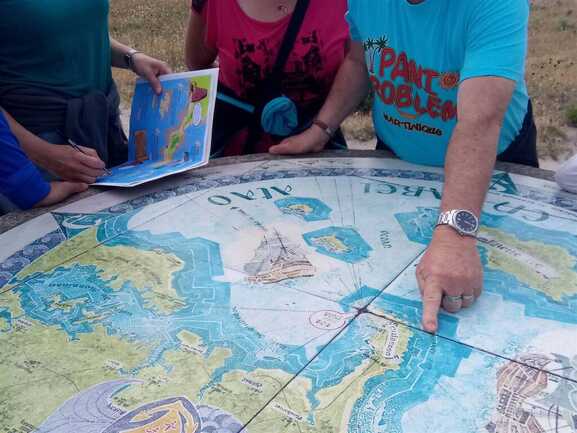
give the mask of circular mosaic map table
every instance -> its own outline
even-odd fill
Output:
[[[478,243],[485,270],[485,293],[475,307],[456,315],[442,314],[438,335],[429,335],[420,329],[421,301],[413,271],[431,237],[441,198],[443,171],[385,159],[347,156],[293,159],[248,158],[221,163],[136,190],[113,190],[93,195],[30,219],[30,213],[0,220],[4,228],[21,223],[0,236],[0,433],[206,433],[337,432],[364,433],[577,432],[577,196],[561,193],[552,182],[500,171],[494,173],[482,220]]]

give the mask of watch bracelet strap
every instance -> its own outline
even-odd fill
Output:
[[[336,131],[324,122],[317,118],[315,118],[312,123],[312,124],[317,126],[318,127],[324,132],[326,133],[329,138],[333,137]]]
[[[128,69],[134,71],[133,63],[133,59],[134,55],[141,53],[143,53],[140,51],[135,49],[131,49],[128,53],[125,54],[125,57]]]
[[[449,212],[442,212],[440,213],[437,221],[437,225],[446,225],[450,224],[451,221],[452,211],[447,211]]]

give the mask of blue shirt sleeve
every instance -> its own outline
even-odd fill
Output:
[[[469,20],[464,67],[461,72],[461,81],[471,78],[487,76],[501,77],[517,82],[524,78],[527,49],[529,6],[528,0],[478,0],[472,10]]]
[[[352,41],[358,42],[362,42],[362,38],[359,31],[355,21],[354,12],[354,6],[355,0],[348,0],[348,10],[346,14],[346,19],[349,25],[351,37]]]
[[[49,183],[45,181],[38,170],[26,156],[21,149],[17,140],[10,130],[6,120],[2,112],[0,110],[0,193],[7,197],[13,204],[22,209],[29,209],[46,197],[50,191],[50,187]]]

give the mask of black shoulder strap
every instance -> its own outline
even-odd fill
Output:
[[[286,63],[295,43],[305,18],[311,0],[297,0],[292,16],[277,55],[274,66],[270,75],[264,78],[257,86],[257,91],[254,93],[260,96],[257,101],[251,101],[250,103],[255,105],[255,110],[250,119],[249,130],[249,136],[245,150],[246,153],[253,153],[252,145],[257,141],[262,131],[260,121],[260,116],[265,105],[273,98],[280,96],[282,79]],[[226,94],[242,101],[232,90],[228,89],[219,82],[219,90]],[[242,128],[243,124],[233,128],[227,128],[227,139]],[[230,127],[230,119],[227,118],[227,127]],[[242,110],[236,109],[240,113],[246,115]],[[213,132],[219,128],[213,128]],[[219,120],[219,115],[215,119]]]
[[[305,18],[311,0],[297,0],[292,16],[284,36],[272,69],[270,74],[263,78],[257,85],[254,94],[258,96],[258,100],[248,102],[256,106],[255,116],[260,119],[260,110],[272,99],[280,95],[279,92],[286,63],[295,43]],[[219,91],[224,94],[245,102],[232,91],[221,83],[219,83]],[[193,2],[200,0],[193,0]]]
[[[309,6],[310,0],[297,0],[290,22],[279,50],[275,64],[270,78],[275,81],[281,78],[285,66],[289,56],[293,48],[303,23]]]

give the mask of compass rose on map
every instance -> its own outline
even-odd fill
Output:
[[[230,415],[218,409],[208,406],[195,406],[187,397],[177,397],[164,399],[146,404],[126,413],[112,404],[112,399],[117,393],[139,382],[132,380],[120,380],[97,385],[76,396],[62,405],[51,417],[36,430],[39,433],[71,433],[70,426],[74,424],[74,433],[140,433],[237,433],[243,426]]]

